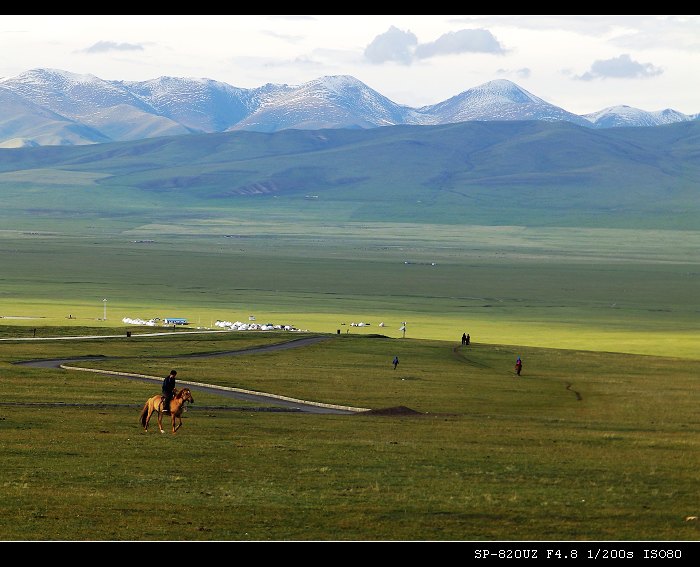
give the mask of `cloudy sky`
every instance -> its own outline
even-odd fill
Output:
[[[623,104],[650,111],[671,108],[687,114],[700,113],[700,15],[674,16],[434,15],[211,15],[106,15],[4,15],[0,17],[0,77],[10,77],[34,68],[52,68],[114,80],[142,81],[163,76],[209,78],[243,88],[254,88],[269,83],[296,85],[327,75],[352,75],[396,103],[416,107],[437,103],[494,79],[509,79],[540,98],[580,115]]]

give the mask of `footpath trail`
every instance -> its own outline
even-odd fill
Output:
[[[351,407],[291,398],[274,394],[182,380],[178,379],[178,386],[188,386],[193,392],[198,391],[253,402],[270,404],[278,411],[294,411],[319,414],[343,414],[348,415],[369,411],[368,408]],[[163,377],[88,368],[90,361],[98,360],[102,361],[109,360],[107,356],[87,356],[67,359],[45,359],[24,361],[13,363],[36,368],[57,368],[67,370],[82,371],[146,382],[161,384]],[[233,351],[226,351],[180,355],[173,358],[198,358],[251,355],[267,352],[284,350],[312,345],[331,338],[326,336],[310,336],[274,344],[254,347]],[[101,338],[107,337],[88,336],[90,337],[58,337],[54,340]],[[153,333],[145,336],[162,335],[167,333]],[[255,412],[257,408],[244,408]],[[189,409],[197,409],[196,405]],[[51,338],[42,338],[43,341]]]

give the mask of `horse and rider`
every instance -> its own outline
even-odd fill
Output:
[[[194,399],[189,388],[184,388],[178,391],[175,387],[175,381],[176,371],[172,370],[168,376],[164,379],[162,386],[162,394],[153,396],[146,401],[139,418],[141,424],[147,433],[149,424],[153,413],[157,413],[158,427],[163,434],[162,416],[165,414],[171,414],[172,429],[172,433],[176,433],[182,424],[182,414],[186,409],[186,402],[194,403]]]

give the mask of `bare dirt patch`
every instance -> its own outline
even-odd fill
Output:
[[[369,411],[360,412],[356,415],[367,415],[394,416],[420,416],[425,415],[419,412],[409,408],[405,406],[396,406],[394,407],[375,409],[367,410]]]

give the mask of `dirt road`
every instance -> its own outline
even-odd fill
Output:
[[[242,400],[269,404],[279,411],[296,411],[305,413],[328,414],[353,414],[369,410],[365,408],[358,408],[290,398],[273,394],[186,381],[178,379],[178,386],[186,386],[194,392],[198,391],[221,396]],[[54,368],[86,371],[104,375],[115,376],[133,380],[160,384],[164,378],[136,374],[102,370],[89,368],[89,361],[98,360],[102,361],[109,360],[109,357],[99,356],[89,356],[66,359],[47,359],[16,362],[15,364],[39,368]],[[298,348],[306,346],[330,339],[332,337],[320,336],[298,338],[287,342],[250,348],[241,350],[181,355],[173,358],[201,358],[231,356],[253,355],[266,352]],[[190,409],[211,409],[211,407],[191,406]]]

